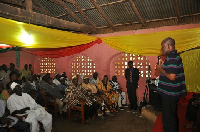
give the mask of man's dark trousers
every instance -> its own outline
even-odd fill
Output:
[[[131,109],[137,110],[137,100],[136,91],[137,87],[131,82],[127,82],[127,87],[128,97],[130,105],[130,109],[133,110]]]
[[[179,126],[178,111],[178,103],[179,99],[171,99],[170,97],[162,96],[162,120],[163,124],[164,132],[179,132]]]

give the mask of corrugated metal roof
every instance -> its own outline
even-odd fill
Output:
[[[144,21],[149,20],[156,19],[160,19],[174,17],[176,16],[175,9],[173,4],[173,0],[144,0],[140,1],[142,0],[136,0],[134,1],[137,8]]]
[[[130,0],[94,0],[103,12],[100,13],[92,3],[91,0],[69,0],[67,3],[67,0],[61,0],[60,3],[56,0],[34,0],[33,5],[33,11],[47,14],[52,17],[54,17],[68,21],[73,22],[79,23],[83,22],[83,24],[91,26],[91,23],[95,24],[96,28],[101,29],[101,31],[109,32],[130,30],[144,28],[149,28],[169,25],[173,25],[189,23],[200,23],[200,0],[177,0],[177,8],[174,0],[131,0],[134,4],[132,6]],[[5,2],[5,0],[2,3],[7,3],[12,6],[19,7],[25,9],[25,0],[12,0]],[[79,11],[74,3],[69,1],[73,1],[78,4],[78,5],[92,22],[90,22]],[[66,4],[73,13],[71,14],[63,7],[67,7],[62,3]],[[72,16],[74,12],[75,16]],[[136,8],[135,10],[134,5]]]
[[[93,10],[89,10],[85,11],[86,15],[88,16],[90,20],[94,22],[97,27],[106,26],[108,26],[108,24],[101,14],[99,12],[97,9],[91,9]]]
[[[84,9],[92,7],[94,7],[94,5],[89,1],[91,0],[73,0],[78,3],[81,8]]]
[[[110,3],[115,2],[120,0],[96,0],[99,5]]]
[[[112,22],[114,24],[128,23],[133,22],[137,22],[138,20],[138,19],[130,5],[131,4],[127,2],[125,3],[121,3],[108,6],[102,7],[102,8],[105,13],[109,18]]]
[[[188,15],[198,13],[196,12],[200,13],[200,0],[176,0],[178,1],[178,5],[180,12],[181,15]]]
[[[56,4],[48,0],[34,0],[38,2],[37,3],[41,5],[44,9],[48,11],[50,15],[51,16],[55,17],[61,15],[62,14],[66,14],[67,12],[64,8],[59,5]]]
[[[70,15],[67,15],[59,17],[61,19],[66,20],[72,22],[76,22],[76,20]]]
[[[82,13],[76,13],[76,14],[83,23],[89,26],[93,26],[91,25],[90,25],[88,21],[87,22],[86,18],[85,18],[80,14]]]

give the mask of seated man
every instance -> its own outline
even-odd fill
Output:
[[[87,90],[91,91],[92,94],[96,94],[97,93],[97,89],[95,85],[90,83],[89,82],[89,77],[84,77],[84,82],[81,84],[82,86],[83,87]]]
[[[78,104],[79,102],[79,100],[83,99],[85,102],[84,108],[85,110],[85,119],[91,120],[92,117],[96,114],[99,107],[100,106],[96,103],[95,102],[90,96],[86,90],[82,87],[81,86],[78,82],[78,79],[76,75],[74,77],[73,75],[72,82],[69,86],[70,87],[66,89],[66,100],[65,98],[66,104],[66,108],[69,109],[67,108],[72,108]]]
[[[115,91],[117,92],[115,93],[117,93],[119,97],[118,98],[118,106],[120,110],[124,110],[122,104],[125,105],[126,103],[126,94],[124,91],[123,93],[120,87],[120,83],[117,81],[117,77],[115,75],[114,77],[113,75],[112,80],[109,81],[111,86],[112,86],[112,90]]]
[[[17,118],[10,116],[10,113],[6,106],[6,100],[3,94],[2,95],[3,88],[3,84],[1,80],[0,81],[0,96],[1,94],[0,103],[0,132],[5,132],[9,131],[9,128],[12,128],[17,130],[21,132],[30,132],[30,124],[17,119]]]
[[[107,114],[113,116],[109,113],[112,112],[117,112],[116,109],[117,105],[116,107],[116,104],[118,100],[118,96],[113,90],[112,92],[112,88],[109,82],[108,81],[108,76],[106,75],[105,74],[103,80],[98,83],[97,86],[98,90],[101,91],[101,97],[103,97],[106,105],[108,109],[106,113]]]
[[[105,119],[103,115],[104,114],[102,108],[103,108],[103,104],[104,100],[97,94],[97,89],[95,85],[90,83],[89,82],[89,77],[85,76],[84,78],[84,82],[81,84],[82,88],[83,88],[88,91],[89,95],[93,97],[94,98],[96,103],[100,106],[101,106],[98,110],[98,115],[102,120],[106,120]]]
[[[60,76],[57,72],[55,75],[55,78],[53,79],[53,83],[57,85],[61,84],[60,81]]]
[[[64,82],[66,81],[64,77],[61,77],[60,80],[61,84],[58,85],[58,86],[60,90],[63,95],[65,94],[65,90],[69,85]]]
[[[34,132],[39,132],[39,126],[38,121],[42,122],[43,126],[45,130],[45,132],[51,132],[52,128],[52,115],[47,112],[43,107],[37,104],[33,98],[29,95],[25,93],[22,93],[22,89],[19,84],[18,84],[14,82],[11,84],[11,88],[13,92],[13,94],[8,98],[7,102],[7,106],[11,113],[13,114],[17,114],[22,115],[27,114],[27,119],[26,117],[25,121],[31,124],[31,131]]]
[[[185,127],[189,129],[193,127],[195,122],[196,122],[197,116],[197,112],[200,108],[200,94],[193,94],[193,98],[190,99],[188,105],[186,114],[185,118],[190,121],[190,124],[186,124]]]
[[[64,71],[61,75],[61,77],[64,77],[65,79],[65,84],[69,85],[70,81],[68,77],[67,77],[65,72]]]
[[[96,72],[92,75],[94,76],[90,78],[89,81],[91,84],[97,85],[100,81],[100,79],[98,77],[98,73]]]
[[[56,98],[56,104],[58,105],[59,113],[62,114],[63,102],[64,97],[61,93],[59,88],[53,83],[52,78],[48,77],[46,77],[45,81],[41,81],[40,84],[42,89],[43,88],[45,92]]]
[[[44,106],[44,102],[43,97],[40,86],[37,82],[37,81],[34,80],[34,76],[33,75],[29,75],[28,77],[28,81],[24,84],[23,89],[23,93],[26,93],[32,96],[36,102],[37,103],[41,105],[42,106]]]
[[[0,98],[0,132],[9,132],[9,128],[15,129],[16,130],[20,132],[30,132],[30,124],[26,122],[19,120],[15,117],[11,116],[9,111],[6,107],[6,102],[5,100],[1,100]]]

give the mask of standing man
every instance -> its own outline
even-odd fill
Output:
[[[182,60],[180,56],[175,49],[175,40],[169,37],[162,41],[161,46],[162,55],[166,55],[166,58],[163,64],[157,65],[156,64],[156,69],[160,71],[159,83],[158,86],[157,93],[161,95],[162,99],[162,120],[163,124],[164,132],[178,132],[179,130],[178,107],[177,103],[178,105],[179,98],[186,95],[186,91],[185,80],[183,65]]]
[[[21,69],[20,74],[21,79],[23,76],[27,79],[28,75],[32,74],[30,73],[32,72],[28,69],[28,65],[26,64],[23,66],[25,67]]]
[[[129,61],[128,63],[129,69],[128,67],[125,71],[126,84],[128,95],[129,100],[130,104],[130,110],[137,110],[137,101],[136,90],[138,87],[139,74],[139,70],[137,68],[133,68],[133,61]]]

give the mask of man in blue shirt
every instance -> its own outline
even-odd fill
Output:
[[[161,95],[162,99],[162,120],[163,124],[164,132],[178,132],[179,130],[178,108],[178,104],[179,98],[186,95],[186,91],[185,80],[183,65],[182,60],[180,56],[175,49],[175,40],[169,37],[169,38],[164,39],[161,44],[161,47],[162,55],[166,56],[166,58],[163,64],[157,65],[156,64],[156,69],[160,71],[159,83],[158,86],[157,93]]]

